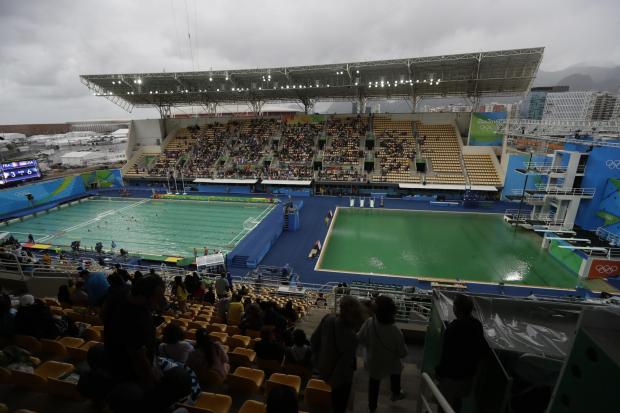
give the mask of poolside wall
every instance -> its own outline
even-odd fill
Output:
[[[9,188],[0,191],[0,219],[10,217],[25,212],[34,212],[38,210],[48,208],[67,201],[85,196],[87,189],[91,184],[96,183],[101,187],[108,188],[119,187],[123,184],[119,169],[112,170],[99,170],[77,175],[37,182],[13,188]],[[27,194],[32,194],[33,198],[32,203],[26,198]]]
[[[282,234],[284,221],[284,205],[278,204],[269,214],[266,218],[257,225],[227,256],[227,266],[232,267],[256,268],[280,236]]]

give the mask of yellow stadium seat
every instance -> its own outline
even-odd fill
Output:
[[[233,373],[229,374],[227,380],[230,391],[248,394],[254,394],[258,392],[264,380],[265,374],[262,370],[245,367],[238,367]]]
[[[268,393],[274,386],[281,385],[285,385],[291,387],[298,395],[301,387],[301,377],[294,375],[290,375],[278,373],[273,373],[268,380],[266,386],[266,392]]]
[[[223,344],[226,344],[228,340],[228,336],[226,333],[220,332],[210,332],[209,335],[212,338],[218,341]]]
[[[310,407],[327,408],[331,407],[331,386],[324,381],[319,379],[312,379],[308,381],[305,390],[305,396],[304,398],[306,402]]]
[[[227,325],[222,323],[213,323],[209,325],[208,324],[207,331],[212,332],[227,332]]]
[[[50,396],[52,396],[76,400],[83,399],[77,388],[77,383],[57,379],[50,377],[47,381],[47,391]]]
[[[9,384],[11,381],[11,372],[9,369],[2,367],[0,367],[0,384]]]
[[[248,400],[244,402],[244,403],[241,407],[238,413],[266,413],[266,405],[263,403],[253,400]]]
[[[227,395],[204,392],[201,392],[198,399],[194,405],[183,405],[189,412],[202,413],[208,412],[215,413],[228,413],[232,405],[232,401],[231,397]]]
[[[66,346],[62,343],[56,340],[44,339],[40,339],[41,347],[41,355],[43,359],[55,358],[60,359],[64,358],[68,356],[68,352]]]
[[[96,326],[92,326],[86,329],[85,329],[82,335],[86,341],[102,341],[102,331],[100,331]]]
[[[241,366],[250,367],[256,358],[256,351],[242,347],[236,347],[233,351],[228,353],[229,361],[231,365],[236,366]]]
[[[234,335],[231,337],[229,337],[227,343],[232,350],[233,348],[233,350],[238,347],[248,347],[252,339],[248,336],[238,335]]]
[[[16,345],[28,351],[33,354],[39,354],[42,350],[42,346],[40,341],[34,337],[26,335],[16,335],[14,339]]]
[[[72,364],[56,362],[57,361],[47,361],[35,369],[33,373],[25,372],[17,370],[12,370],[12,383],[18,386],[27,387],[34,391],[44,392],[47,387],[47,382],[49,378],[54,378],[58,379],[74,371],[74,367]]]

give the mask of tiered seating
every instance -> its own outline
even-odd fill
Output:
[[[313,174],[312,165],[313,160],[316,153],[315,141],[323,128],[323,124],[298,124],[284,125],[276,154],[276,158],[277,162],[272,163],[268,173],[269,178],[276,179],[311,179]]]
[[[321,180],[330,181],[359,181],[362,175],[364,152],[361,148],[360,139],[366,136],[368,129],[368,117],[358,115],[357,117],[334,117],[328,120],[326,127],[326,132],[328,139],[328,143],[325,149],[323,157],[323,170],[321,170],[319,176]]]
[[[477,185],[488,185],[497,186],[501,185],[501,180],[498,176],[492,159],[490,154],[471,154],[463,156],[470,184]]]
[[[154,166],[150,171],[150,175],[165,176],[168,172],[174,168],[179,160],[183,155],[187,154],[190,147],[194,142],[195,138],[188,129],[181,129],[176,136],[170,139],[165,148],[163,148]]]
[[[419,140],[422,156],[430,161],[434,174],[427,174],[426,181],[430,183],[460,184],[464,184],[465,180],[461,163],[461,148],[454,127],[449,124],[427,124],[419,122],[416,125],[417,136]]]
[[[239,126],[237,122],[229,122],[224,124],[219,123],[204,125],[199,131],[195,131],[196,139],[195,143],[191,150],[189,158],[187,162],[184,166],[184,175],[192,177],[208,177],[212,176],[215,164],[222,155],[226,144],[230,137],[238,134]]]
[[[383,117],[375,117],[373,121],[373,130],[378,140],[378,148],[375,152],[375,156],[378,161],[379,174],[375,174],[372,181],[383,182],[420,182],[419,177],[413,176],[411,168],[412,162],[415,157],[415,142],[410,121],[394,121],[389,118]]]
[[[144,176],[148,175],[148,171],[147,167],[150,162],[155,158],[159,157],[159,153],[151,153],[141,152],[136,158],[132,160],[132,164],[127,167],[123,175],[134,176]]]
[[[229,154],[228,164],[224,167],[217,170],[217,177],[224,178],[239,178],[260,177],[263,173],[261,165],[257,165],[259,160],[269,152],[269,141],[280,129],[280,121],[275,119],[252,119],[241,122],[239,136],[237,139],[232,139],[228,142],[227,147]]]

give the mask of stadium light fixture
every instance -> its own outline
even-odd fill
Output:
[[[325,85],[329,88],[330,86],[330,84]]]
[[[236,91],[235,90],[234,86],[233,88],[231,88],[232,91]]]
[[[220,89],[218,88],[215,90],[218,92],[220,92]]]
[[[213,80],[212,77],[209,77],[209,81],[211,82]]]
[[[136,82],[138,84],[142,84],[142,79],[140,78],[138,78]]]
[[[359,74],[360,73],[359,70],[356,70],[356,74]]]

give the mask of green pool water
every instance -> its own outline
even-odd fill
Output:
[[[20,241],[26,241],[28,233],[33,233],[36,242],[57,245],[68,245],[75,240],[80,240],[82,247],[92,248],[100,240],[104,245],[104,249],[109,249],[113,239],[118,249],[123,248],[133,253],[138,253],[169,256],[193,256],[193,249],[197,248],[201,255],[206,245],[210,250],[217,249],[230,251],[271,211],[273,205],[254,204],[239,202],[214,202],[137,199],[91,199],[19,222],[10,224],[0,230],[13,233]]]
[[[501,215],[495,214],[428,212],[398,210],[339,208],[317,266],[318,270],[419,277],[442,279],[459,279],[465,281],[500,282],[530,285],[574,288],[578,283],[577,276],[540,248],[541,238],[532,232],[512,227],[505,223]]]

